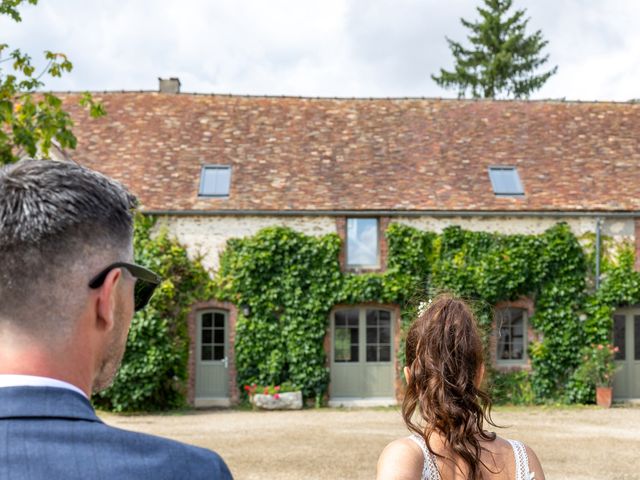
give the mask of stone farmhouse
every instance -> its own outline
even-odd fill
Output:
[[[75,119],[78,145],[72,159],[118,179],[139,196],[144,212],[158,216],[165,227],[193,252],[204,252],[206,267],[217,269],[219,254],[228,238],[250,236],[267,226],[280,225],[313,235],[337,232],[345,241],[340,263],[346,271],[384,271],[386,259],[385,228],[393,221],[436,232],[454,224],[470,230],[510,233],[539,233],[561,221],[567,222],[577,237],[597,231],[618,240],[633,241],[640,252],[640,104],[549,101],[483,101],[411,98],[378,99],[303,98],[192,94],[180,93],[178,79],[163,80],[158,92],[108,92],[95,94],[109,113],[103,119],[87,120],[76,105],[80,94],[61,94]],[[334,403],[394,403],[394,379],[399,369],[395,355],[399,340],[399,305],[338,305],[330,315],[326,344],[331,374],[330,401]],[[213,298],[194,306],[190,329],[192,337],[190,401],[197,406],[224,405],[237,400],[233,346],[238,306]],[[496,306],[504,311],[503,333],[493,348],[493,364],[500,368],[527,368],[527,340],[536,337],[527,321],[535,307],[529,298]],[[615,315],[615,343],[626,346],[626,357],[618,361],[625,367],[615,380],[617,398],[640,398],[640,308],[626,308]],[[367,318],[377,318],[379,356],[372,362],[367,360]]]

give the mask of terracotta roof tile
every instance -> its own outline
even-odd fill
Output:
[[[603,103],[441,100],[435,99],[328,99],[230,96],[123,92],[96,94],[108,112],[106,117],[92,121],[76,106],[80,94],[61,94],[76,121],[77,146],[73,159],[121,180],[139,196],[146,210],[459,210],[506,211],[640,210],[640,103]],[[198,197],[200,170],[206,163],[232,166],[231,193],[227,199]],[[516,165],[526,193],[523,198],[495,197],[488,174],[490,165]]]

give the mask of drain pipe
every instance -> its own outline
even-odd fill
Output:
[[[597,216],[596,223],[596,233],[595,256],[596,256],[595,261],[596,262],[595,269],[595,286],[596,292],[599,288],[600,284],[600,274],[601,252],[601,218]]]

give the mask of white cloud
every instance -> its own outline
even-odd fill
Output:
[[[23,24],[0,19],[0,40],[28,51],[35,57],[45,48],[68,53],[76,68],[61,80],[47,81],[47,88],[62,90],[156,90],[158,76],[179,76],[185,91],[323,96],[455,96],[455,92],[441,90],[429,77],[441,67],[450,68],[453,63],[444,36],[463,41],[466,34],[458,18],[476,19],[475,6],[480,3],[472,0],[336,0],[313,1],[275,0],[184,0],[180,3],[168,0],[106,0],[100,1],[58,0],[23,9]],[[558,64],[559,72],[533,97],[595,100],[624,100],[640,96],[636,86],[640,68],[640,32],[634,24],[640,13],[638,0],[515,0],[516,7],[528,9],[531,30],[540,29],[549,41],[550,66]]]

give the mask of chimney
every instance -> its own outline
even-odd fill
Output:
[[[162,93],[176,94],[180,93],[180,82],[179,78],[174,77],[167,79],[159,78],[159,92]]]

